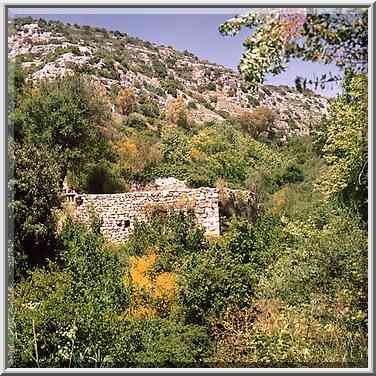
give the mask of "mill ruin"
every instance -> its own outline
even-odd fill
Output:
[[[67,201],[72,202],[76,218],[87,224],[93,211],[101,221],[101,230],[105,238],[115,243],[121,242],[127,239],[133,230],[136,221],[146,221],[151,208],[159,207],[175,210],[192,210],[195,215],[198,224],[204,228],[206,235],[220,235],[220,210],[224,193],[227,201],[231,203],[232,207],[236,210],[236,199],[241,193],[247,209],[251,209],[255,199],[251,192],[227,189],[225,191],[214,188],[203,187],[194,189],[188,188],[184,182],[171,178],[156,179],[152,184],[143,187],[133,186],[130,192],[110,194],[79,194],[68,188],[65,182],[63,192]]]
[[[147,214],[149,209],[158,206],[162,206],[166,208],[180,210],[193,210],[198,224],[202,225],[206,234],[215,235],[219,235],[220,231],[219,222],[219,193],[217,188],[205,188],[189,189],[182,182],[172,180],[170,177],[169,180],[164,179],[156,182],[153,187],[147,187],[143,190],[112,194],[78,194],[65,186],[64,193],[66,200],[74,204],[75,214],[79,220],[85,223],[89,222],[90,214],[93,210],[101,221],[101,230],[105,237],[109,240],[116,243],[126,240],[134,228],[136,220],[141,221],[147,221]]]

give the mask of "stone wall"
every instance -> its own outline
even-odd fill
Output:
[[[134,226],[135,220],[146,220],[147,211],[152,207],[160,205],[164,207],[179,209],[193,209],[197,219],[197,222],[203,226],[207,234],[219,235],[219,215],[218,190],[214,188],[197,188],[199,189],[144,191],[115,194],[90,194],[76,195],[70,199],[76,201],[76,213],[79,219],[84,222],[88,221],[90,211],[94,209],[95,212],[102,221],[102,225],[101,229],[105,237],[114,242],[118,242],[127,239]]]

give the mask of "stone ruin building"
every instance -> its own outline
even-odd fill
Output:
[[[67,201],[73,202],[76,217],[86,224],[89,219],[90,214],[93,210],[100,219],[102,232],[107,239],[115,243],[126,240],[134,227],[135,221],[147,221],[148,209],[160,206],[171,209],[182,210],[192,209],[194,213],[198,224],[202,225],[207,235],[220,235],[220,193],[218,188],[202,188],[192,189],[187,187],[184,183],[173,178],[158,179],[149,186],[141,187],[133,187],[130,192],[111,194],[78,194],[68,188],[65,183],[63,191]]]

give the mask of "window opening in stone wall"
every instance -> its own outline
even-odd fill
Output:
[[[126,228],[130,227],[130,220],[128,219],[124,219],[126,220],[118,221],[117,226],[120,227]]]

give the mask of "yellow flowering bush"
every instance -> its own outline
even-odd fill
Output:
[[[129,272],[124,275],[123,280],[124,288],[133,287],[133,294],[132,305],[128,310],[126,316],[130,316],[136,318],[149,318],[156,317],[169,311],[171,307],[176,300],[176,278],[174,273],[168,272],[163,272],[152,276],[151,271],[157,260],[156,252],[152,251],[145,256],[129,256]]]

